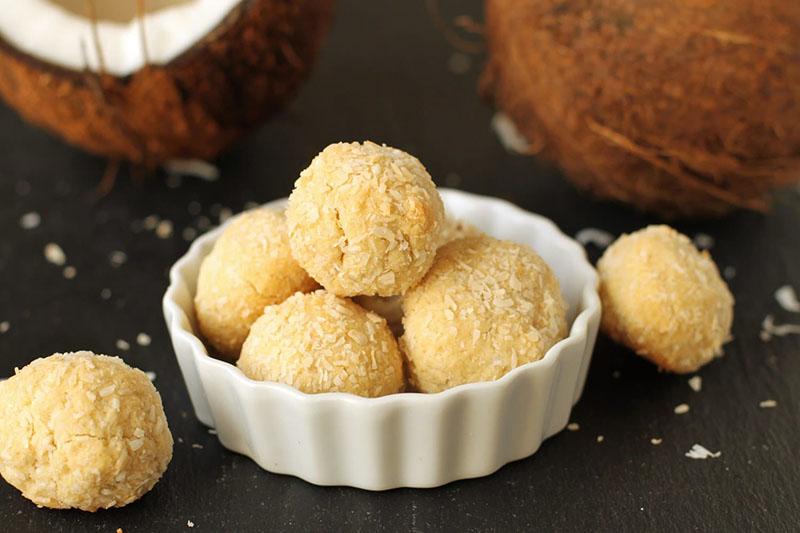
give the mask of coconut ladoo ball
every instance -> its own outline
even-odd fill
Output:
[[[667,216],[714,216],[738,208],[765,209],[775,188],[798,182],[800,159],[800,62],[796,56],[800,39],[800,2],[783,0],[611,0],[565,2],[561,0],[487,0],[485,14],[486,39],[489,56],[481,88],[513,122],[540,156],[553,160],[574,183],[600,197],[615,200]]]
[[[520,365],[541,359],[552,346],[567,334],[566,306],[561,294],[558,280],[547,264],[531,248],[511,242],[483,236],[456,240],[441,247],[435,262],[421,282],[405,294],[403,304],[405,333],[399,342],[407,360],[410,382],[418,391],[432,393],[467,383],[496,380]]]
[[[305,292],[315,289],[317,285],[291,256],[284,215],[262,207],[242,214],[231,223],[217,241],[212,252],[204,259],[200,269],[195,300],[195,311],[200,332],[225,360],[234,361],[237,357],[251,325],[262,313],[264,306],[279,303],[297,291]]]
[[[384,319],[373,313],[367,311],[351,301],[322,290],[307,294],[298,293],[279,304],[266,307],[261,317],[253,324],[237,364],[244,374],[252,379],[284,383],[307,393],[344,392],[367,397],[376,397],[399,392],[404,385],[402,359],[396,341]]]
[[[81,352],[58,354],[35,360],[0,385],[0,473],[5,480],[22,492],[23,496],[40,506],[59,509],[74,508],[92,512],[102,508],[121,507],[135,501],[152,489],[165,471],[171,459],[173,442],[158,392],[144,373],[127,365],[120,358]]]
[[[597,265],[600,281],[600,295],[603,307],[602,328],[611,338],[625,345],[665,370],[678,373],[686,373],[695,371],[722,353],[722,345],[729,339],[733,315],[734,299],[707,251],[699,252],[687,237],[664,225],[647,228],[621,237],[607,249]]]
[[[330,292],[342,296],[368,295],[389,296],[401,294],[420,280],[432,263],[440,240],[444,217],[442,201],[430,176],[418,159],[401,150],[368,142],[362,143],[336,143],[325,148],[301,174],[289,199],[287,215],[292,253],[309,274]]]

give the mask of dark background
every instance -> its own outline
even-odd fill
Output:
[[[260,529],[333,530],[517,530],[533,528],[575,530],[797,530],[800,519],[800,401],[800,335],[760,341],[760,323],[768,312],[779,322],[800,322],[800,315],[784,312],[773,299],[774,290],[787,283],[800,290],[800,190],[780,193],[770,216],[741,212],[721,221],[677,224],[688,235],[703,231],[716,239],[711,252],[721,268],[734,266],[737,275],[729,282],[737,300],[733,342],[727,346],[725,357],[702,370],[703,391],[692,392],[685,377],[659,374],[653,366],[600,337],[584,393],[572,416],[581,428],[551,437],[533,457],[511,464],[488,478],[456,482],[436,490],[396,490],[377,494],[348,488],[320,488],[291,477],[268,474],[247,458],[227,451],[196,421],[167,336],[159,302],[167,285],[166,269],[188,248],[182,230],[203,225],[202,215],[215,222],[222,206],[239,212],[250,201],[262,202],[287,195],[300,170],[330,141],[370,139],[400,147],[420,157],[438,184],[501,197],[553,219],[568,234],[592,225],[617,234],[657,221],[620,206],[596,202],[574,191],[554,170],[503,150],[490,128],[491,108],[476,95],[477,77],[484,59],[481,54],[463,56],[445,39],[422,2],[369,2],[342,0],[317,68],[290,108],[256,131],[218,161],[222,176],[217,182],[134,177],[124,168],[111,194],[96,202],[87,198],[105,169],[105,162],[86,155],[21,122],[12,110],[0,109],[0,321],[10,321],[10,330],[0,336],[0,377],[38,356],[79,349],[120,355],[139,368],[154,372],[176,442],[170,470],[152,492],[127,508],[88,513],[39,509],[0,481],[0,531],[140,531],[185,530],[190,519],[198,531],[247,531]],[[69,280],[42,256],[45,243],[60,243],[78,276]],[[176,230],[168,240],[135,228],[148,214],[172,221]],[[463,12],[481,19],[479,2],[441,2],[446,21]],[[696,442],[723,454],[718,459],[693,460],[683,456]],[[19,217],[30,210],[42,214],[42,224],[32,231],[19,228]],[[107,258],[113,250],[125,251],[129,261],[112,269]],[[154,341],[146,348],[135,344],[137,333],[147,332]],[[672,409],[684,401],[692,407],[688,414],[677,416]],[[118,338],[129,341],[132,349],[123,352],[114,346]],[[758,408],[764,399],[778,400],[775,409]],[[203,214],[189,214],[191,201],[200,202]],[[105,287],[113,293],[107,301],[99,295]],[[652,436],[664,439],[660,446],[650,444]]]

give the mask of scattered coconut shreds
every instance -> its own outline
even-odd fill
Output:
[[[48,243],[44,249],[44,255],[47,261],[55,265],[62,266],[66,263],[66,255],[63,250],[58,244],[54,243]]]
[[[63,274],[64,278],[68,279],[72,279],[76,277],[77,273],[77,269],[73,266],[66,266],[63,270]]]
[[[778,336],[780,337],[792,334],[796,334],[800,335],[800,324],[775,324],[773,315],[767,315],[762,323],[762,329],[759,335],[761,340],[767,342],[774,336]]]
[[[137,344],[141,346],[149,346],[151,343],[151,337],[147,334],[142,332],[137,335],[136,340]]]
[[[596,438],[597,443],[602,443],[604,440],[604,436],[602,435],[598,435]]]
[[[198,159],[172,159],[164,163],[164,168],[168,174],[175,174],[190,177],[195,177],[207,181],[216,181],[220,176],[220,172],[218,168],[212,164],[206,161]]]
[[[695,375],[697,376],[694,376],[688,380],[688,384],[692,390],[696,392],[700,392],[702,388],[702,380],[701,376]]]
[[[198,449],[203,449],[203,445],[202,445],[198,443],[194,443],[190,446],[193,448]]]
[[[703,250],[712,248],[714,245],[714,239],[710,235],[703,233],[697,233],[693,239],[694,244],[698,249]]]
[[[37,228],[41,222],[41,216],[36,212],[30,212],[25,214],[20,218],[19,223],[20,227],[23,229],[29,230]]]
[[[4,321],[0,322],[0,334],[3,334],[9,331],[10,327],[10,322],[8,321]]]
[[[219,433],[214,429],[210,429],[212,428],[208,429],[208,433],[212,435],[216,435]]]
[[[123,351],[126,351],[130,349],[130,344],[126,341],[122,339],[118,339],[115,344],[116,348]]]
[[[688,404],[683,403],[678,405],[674,408],[674,413],[680,415],[685,414],[689,412],[690,408]]]
[[[156,378],[157,377],[155,372],[151,371],[146,371],[145,373],[150,382],[154,382]]]
[[[590,228],[585,228],[576,233],[575,238],[581,245],[586,246],[587,244],[591,244],[599,248],[603,249],[609,246],[613,242],[614,238],[612,234],[603,230],[589,227]]]
[[[578,431],[580,428],[579,424],[574,422],[572,422],[567,425],[567,429],[570,431]]]
[[[736,275],[736,269],[732,266],[726,266],[723,270],[723,275],[727,280],[733,279]]]
[[[187,527],[189,528],[193,528],[195,524],[194,523],[193,521],[189,520],[187,520]]]
[[[703,446],[699,444],[694,444],[691,449],[691,450],[685,453],[685,456],[692,459],[700,459],[717,458],[721,456],[721,451],[716,452],[712,452],[707,449]]]
[[[162,239],[166,239],[170,237],[173,232],[173,226],[171,221],[167,220],[163,220],[158,223],[155,229],[156,236]]]
[[[509,152],[519,154],[530,154],[530,146],[527,140],[519,131],[511,119],[505,114],[501,112],[496,112],[491,119],[491,126],[498,138],[502,146]]]
[[[800,303],[793,287],[789,285],[784,285],[775,291],[774,296],[779,305],[785,310],[791,312],[800,313]]]
[[[650,439],[651,444],[656,446],[661,444],[663,441],[663,439],[662,438],[658,438],[654,437]]]
[[[111,298],[112,293],[110,289],[106,288],[104,288],[100,291],[100,295],[103,300],[107,300]]]
[[[191,227],[187,227],[183,229],[182,234],[182,238],[185,240],[190,242],[194,240],[197,236],[197,230]]]
[[[142,222],[142,227],[146,230],[151,231],[155,229],[159,222],[160,218],[156,215],[153,214],[146,217]]]
[[[460,52],[456,52],[451,55],[448,61],[448,68],[450,72],[457,75],[461,75],[467,73],[470,69],[472,62],[470,56]]]
[[[759,402],[759,407],[763,409],[775,408],[777,405],[777,401],[772,399],[767,399],[769,400],[764,400]]]
[[[124,251],[114,250],[109,255],[109,261],[112,267],[117,268],[124,264],[127,260],[127,255]]]

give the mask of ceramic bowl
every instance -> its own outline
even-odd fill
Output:
[[[403,393],[372,399],[342,393],[306,394],[284,384],[251,380],[232,364],[210,357],[196,330],[193,302],[199,267],[223,229],[219,227],[198,238],[170,271],[170,284],[163,301],[164,313],[176,355],[198,420],[215,429],[224,447],[245,455],[270,472],[294,475],[317,485],[346,485],[375,491],[401,487],[436,487],[455,480],[488,475],[507,463],[532,455],[544,440],[565,428],[572,407],[581,395],[596,338],[601,313],[596,273],[587,260],[583,248],[543,217],[525,211],[505,201],[451,190],[440,190],[449,215],[464,220],[495,237],[527,244],[537,251],[557,274],[568,308],[569,335],[551,348],[541,360],[520,366],[496,381],[462,385],[436,394]],[[268,203],[268,207],[281,208],[286,199]]]

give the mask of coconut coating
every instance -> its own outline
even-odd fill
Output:
[[[664,225],[651,226],[620,238],[608,248],[598,263],[597,268],[600,278],[600,295],[603,307],[602,328],[610,337],[666,370],[678,373],[693,372],[722,353],[722,344],[729,338],[733,315],[734,300],[726,284],[722,279],[714,262],[706,251],[699,252],[687,237]]]
[[[405,294],[403,304],[405,332],[399,344],[407,357],[410,382],[420,392],[437,392],[465,383],[496,380],[522,364],[541,359],[550,347],[566,335],[566,309],[557,278],[549,267],[531,248],[515,243],[481,236],[452,241],[440,248],[435,262],[420,284]]]
[[[430,176],[418,159],[398,149],[367,142],[332,144],[323,150],[301,174],[289,199],[287,214],[292,253],[301,265],[327,290],[341,296],[370,295],[389,296],[401,294],[420,280],[432,263],[440,240],[444,217],[443,203]]]
[[[375,397],[398,392],[403,388],[402,358],[395,340],[385,320],[377,315],[367,311],[351,301],[321,290],[308,294],[297,293],[280,304],[267,307],[261,317],[253,324],[237,364],[244,374],[252,379],[274,381],[290,385],[306,393],[345,392],[368,397]]]
[[[265,306],[280,302],[296,292],[313,290],[317,285],[291,256],[284,214],[260,207],[244,213],[231,222],[217,241],[212,252],[204,259],[200,269],[195,300],[195,308],[199,329],[204,338],[227,360],[234,361],[237,357],[251,325],[262,313]]]
[[[173,441],[158,392],[143,372],[128,366],[119,358],[82,352],[58,354],[35,360],[0,385],[0,475],[37,505],[52,508],[76,508],[92,512],[101,508],[122,507],[136,500],[149,491],[161,477],[171,460]]]

